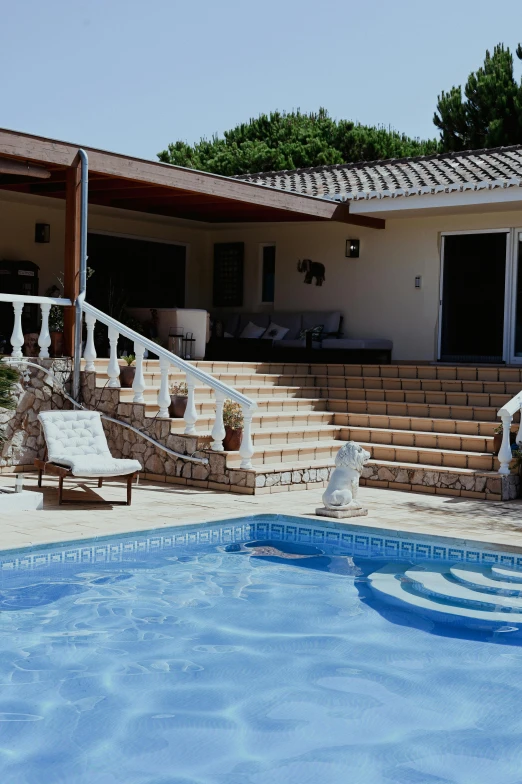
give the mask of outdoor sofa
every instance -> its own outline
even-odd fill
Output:
[[[368,339],[344,337],[342,333],[343,316],[340,311],[325,311],[291,312],[284,311],[269,313],[253,313],[213,314],[213,334],[207,346],[206,359],[241,361],[319,362],[340,363],[368,362],[378,364],[387,364],[391,362],[393,343],[389,340],[372,338]],[[278,336],[286,329],[285,335]]]

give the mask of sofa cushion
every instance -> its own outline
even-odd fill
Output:
[[[340,311],[318,311],[314,312],[305,312],[302,316],[302,329],[311,329],[316,326],[321,325],[323,326],[323,335],[327,335],[329,333],[335,333],[339,332],[341,315]]]
[[[270,322],[270,314],[266,313],[239,313],[239,324],[237,332],[237,336],[241,336],[242,332],[249,322],[251,322],[259,327],[267,328]]]
[[[240,319],[240,315],[237,313],[228,315],[223,319],[224,325],[224,333],[228,333],[230,336],[235,337],[237,333]]]
[[[240,338],[251,338],[256,339],[261,337],[265,331],[265,326],[259,326],[250,321],[243,329],[240,334]]]
[[[393,342],[385,339],[351,339],[345,338],[335,339],[330,338],[323,340],[322,345],[323,349],[354,349],[393,350]]]
[[[301,313],[287,312],[275,312],[271,314],[271,322],[272,322],[289,329],[284,339],[291,340],[298,339],[302,324],[302,317]]]
[[[289,330],[287,327],[280,326],[277,323],[271,322],[265,332],[262,336],[263,339],[282,340],[285,338]]]
[[[301,339],[289,340],[283,339],[285,340],[274,341],[274,347],[287,349],[296,348],[306,348],[306,339]],[[312,348],[317,349],[321,349],[321,343],[318,341],[312,341]]]

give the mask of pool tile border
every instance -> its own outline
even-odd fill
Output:
[[[271,514],[261,514],[186,525],[168,529],[116,534],[94,539],[91,544],[84,542],[70,542],[57,545],[42,545],[30,548],[0,552],[0,574],[71,564],[90,564],[125,561],[127,555],[131,557],[153,551],[172,551],[181,547],[200,546],[222,546],[261,538],[324,545],[334,554],[353,556],[417,561],[453,561],[481,565],[499,565],[522,570],[522,551],[504,549],[478,542],[409,533],[329,522],[317,523],[306,518]]]

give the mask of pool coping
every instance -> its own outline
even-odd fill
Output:
[[[295,515],[271,513],[261,513],[251,514],[239,513],[230,515],[224,518],[222,514],[209,517],[204,520],[158,527],[149,527],[115,532],[100,536],[66,539],[49,542],[34,543],[21,547],[13,546],[0,549],[0,559],[6,556],[26,555],[36,551],[49,550],[55,548],[64,548],[87,547],[89,542],[97,544],[130,536],[165,536],[167,532],[180,533],[190,530],[204,528],[213,525],[225,525],[241,521],[246,524],[264,521],[293,523],[297,525],[314,526],[349,532],[360,532],[375,536],[400,538],[409,541],[426,540],[443,545],[476,549],[485,551],[513,553],[522,556],[522,547],[501,543],[449,535],[443,535],[419,531],[403,530],[399,528],[387,528],[366,523],[355,522],[341,522],[337,519],[311,515]],[[358,522],[362,518],[355,518]]]

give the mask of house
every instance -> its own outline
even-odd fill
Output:
[[[87,148],[89,160],[88,264],[96,271],[88,285],[87,300],[105,312],[124,294],[127,306],[144,308],[181,307],[247,313],[341,311],[345,337],[392,340],[394,362],[428,369],[421,371],[397,370],[397,378],[415,377],[425,406],[431,378],[440,386],[432,394],[445,395],[443,406],[452,406],[443,379],[461,384],[453,390],[464,407],[488,408],[486,437],[491,439],[495,410],[522,382],[522,292],[518,274],[519,249],[522,236],[522,146],[407,159],[331,166],[227,178]],[[40,295],[63,276],[64,296],[73,301],[78,291],[79,262],[80,164],[76,145],[0,129],[0,257],[11,262],[31,262],[38,267]],[[483,461],[435,455],[432,463],[417,450],[415,462],[429,467],[447,465],[472,471],[492,470],[491,444],[485,445]],[[467,418],[465,412],[448,414],[449,409],[413,414],[426,419],[426,429],[437,432],[432,420]],[[66,308],[65,349],[73,351],[73,307]],[[461,382],[480,383],[479,395],[474,404]],[[302,266],[303,259],[325,273],[313,278]],[[429,368],[436,361],[463,371]],[[462,440],[446,452],[465,451]],[[419,484],[401,474],[403,486]],[[344,436],[356,438],[358,424]],[[388,430],[369,423],[370,430]],[[500,385],[489,391],[485,383]],[[348,366],[349,355],[339,360]]]

